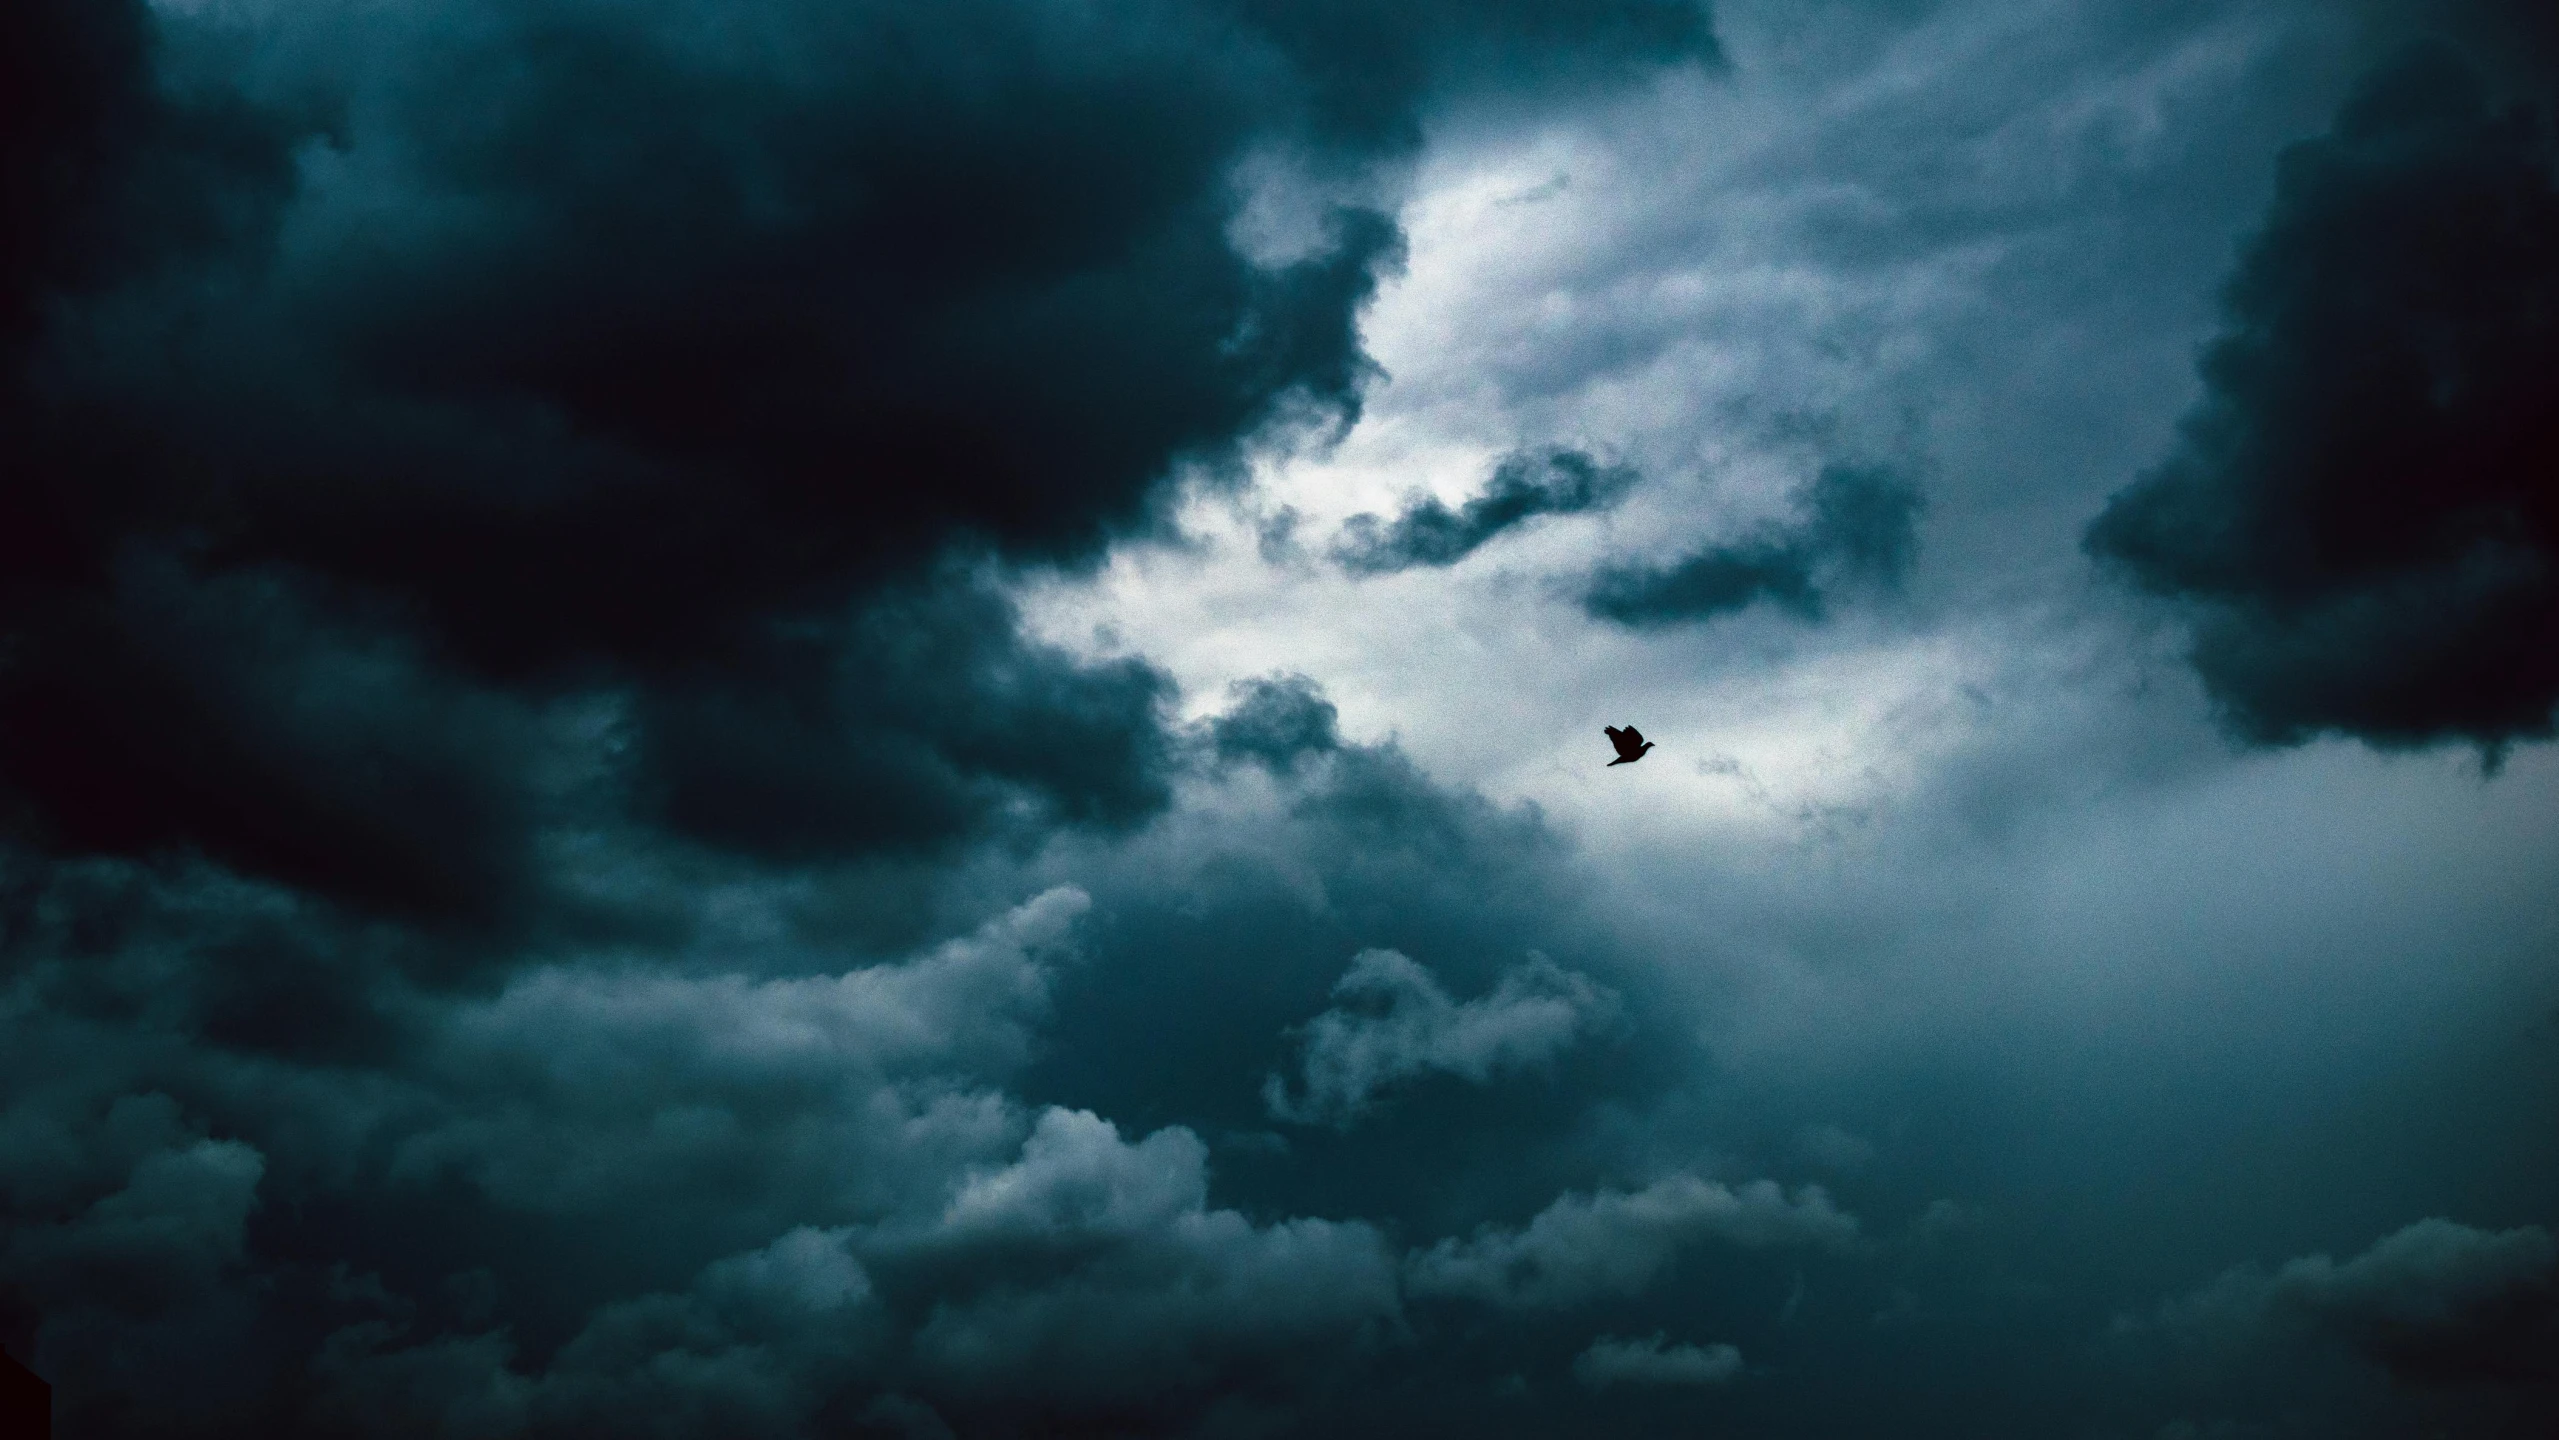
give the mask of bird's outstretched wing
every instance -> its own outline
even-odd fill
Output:
[[[1641,755],[1644,743],[1640,734],[1634,727],[1603,727],[1617,753],[1621,762],[1634,759]]]

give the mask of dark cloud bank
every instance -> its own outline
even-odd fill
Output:
[[[1024,637],[1002,583],[1009,564],[1081,561],[1150,523],[1168,476],[1228,472],[1247,444],[1342,423],[1367,377],[1354,320],[1400,243],[1386,215],[1320,199],[1407,155],[1433,96],[1613,79],[1715,55],[1702,10],[1681,3],[950,5],[477,3],[158,15],[119,0],[28,0],[0,25],[0,1343],[53,1380],[65,1436],[1544,1435],[1687,1428],[1785,1354],[1827,1394],[1866,1351],[1803,1342],[1804,1293],[1845,1296],[1831,1339],[1875,1334],[1897,1222],[1778,1164],[1647,1143],[1644,1110],[1696,1057],[1540,817],[1433,784],[1396,747],[1351,745],[1313,686],[1273,678],[1188,728],[1152,666],[1084,661]],[[2295,1262],[2230,1302],[2248,1325],[2324,1324],[2388,1373],[2435,1382],[2443,1337],[2547,1324],[2547,1236],[2427,1232],[2338,1267]],[[1829,471],[1797,526],[1599,585],[1593,611],[1630,625],[1700,618],[1764,599],[1803,613],[1907,564],[1915,500],[1889,474]],[[1623,477],[1564,453],[1500,470],[1486,496],[1361,533],[1355,567],[1447,564],[1517,523],[1607,504]],[[1307,177],[1300,250],[1251,259],[1232,241],[1237,163],[1269,151]],[[2451,1366],[2482,1394],[2539,1395],[2545,1371]]]
[[[1152,518],[1175,476],[1231,472],[1246,445],[1345,422],[1368,376],[1354,321],[1401,240],[1383,212],[1335,203],[1411,152],[1429,98],[1713,60],[1704,11],[1673,0],[1425,6],[452,4],[187,16],[109,0],[39,0],[0,19],[6,219],[0,234],[0,970],[1,1342],[54,1380],[65,1435],[1265,1434],[1519,1285],[1467,1278],[1497,1254],[1621,1295],[1730,1232],[1782,1250],[1854,1224],[1820,1195],[1584,1153],[1573,1117],[1662,1065],[1668,1038],[1612,1009],[1631,987],[1567,901],[1541,824],[1433,786],[1394,750],[1346,746],[1311,688],[1273,681],[1197,732],[1169,724],[1170,682],[1142,662],[1086,663],[1024,638],[1000,578],[1008,564],[1083,561]],[[1245,936],[1269,962],[1184,1045],[1047,1047],[1053,1029],[1165,1026],[1168,989],[1212,983]],[[1296,249],[1249,255],[1234,237],[1251,159],[1302,181]],[[1183,785],[1262,807],[1254,844],[1156,833]],[[1399,954],[1388,1032],[1357,1015],[1369,946]],[[1099,835],[1089,889],[1018,868]],[[1380,1139],[1379,1115],[1454,1122],[1451,1145]],[[1249,1209],[1210,1194],[1212,1140],[1228,1157]],[[1276,1161],[1300,1143],[1338,1156],[1303,1179]]]
[[[2528,101],[2499,101],[2464,54],[2438,41],[2411,49],[2367,76],[2326,135],[2297,144],[2281,157],[2274,204],[2225,289],[2226,328],[2201,361],[2205,393],[2170,459],[2116,497],[2087,533],[2088,548],[2152,591],[2188,602],[2196,612],[2193,662],[2240,735],[2282,744],[2333,731],[2396,747],[2457,738],[2489,748],[2550,735],[2559,694],[2559,333],[2559,165],[2546,89]]]

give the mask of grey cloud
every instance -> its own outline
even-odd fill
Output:
[[[532,832],[542,800],[533,781],[545,744],[534,709],[434,671],[411,640],[339,616],[309,588],[269,575],[197,576],[172,556],[136,548],[124,555],[94,601],[56,603],[46,623],[20,636],[0,681],[0,779],[47,817],[44,838],[74,851],[148,852],[192,840],[225,864],[397,912],[485,920],[518,910],[533,898]]]
[[[1338,710],[1306,677],[1285,675],[1240,682],[1234,688],[1234,703],[1210,725],[1211,741],[1219,758],[1229,763],[1249,758],[1275,770],[1291,770],[1304,758],[1339,750]]]
[[[1737,1189],[1682,1173],[1633,1192],[1606,1191],[1562,1196],[1519,1230],[1487,1225],[1466,1239],[1446,1238],[1407,1261],[1407,1284],[1414,1295],[1469,1299],[1505,1307],[1563,1307],[1640,1294],[1671,1266],[1683,1250],[1712,1239],[1748,1248],[1806,1246],[1839,1249],[1856,1243],[1859,1227],[1855,1218],[1838,1210],[1820,1186],[1806,1186],[1790,1197],[1772,1180],[1752,1181]]]
[[[1244,1385],[1299,1356],[1352,1354],[1401,1326],[1395,1267],[1380,1233],[1364,1223],[1295,1218],[1260,1224],[1207,1204],[1206,1147],[1187,1130],[1172,1127],[1129,1144],[1112,1124],[1086,1112],[1052,1109],[1041,1116],[1014,1164],[969,1176],[929,1232],[893,1241],[898,1250],[949,1264],[974,1249],[1029,1245],[1054,1258],[1051,1279],[996,1279],[976,1292],[945,1287],[914,1342],[926,1388],[964,1409],[1008,1402],[1126,1405]]]
[[[0,1291],[37,1309],[34,1355],[70,1396],[74,1429],[542,1436],[826,1433],[882,1395],[978,1434],[1042,1415],[1112,1414],[1143,1429],[1246,1394],[1283,1408],[1318,1375],[1401,1334],[1397,1259],[1376,1226],[1296,1216],[1264,1220],[1210,1204],[1206,1145],[1181,1126],[1130,1139],[1091,1111],[1024,1106],[994,1087],[1024,1063],[1090,899],[1060,886],[953,940],[843,973],[769,977],[589,963],[528,968],[485,998],[409,996],[400,1070],[344,1073],[166,1045],[12,1086],[0,1122],[11,1240],[0,1260]],[[498,1267],[478,1302],[437,1296],[438,1265],[413,1245]],[[59,1017],[13,1030],[12,1069],[58,1062]],[[183,1094],[84,1099],[131,1085],[134,1060],[173,1072]],[[260,1136],[259,1145],[202,1134],[207,1109]],[[510,1249],[531,1234],[563,1254],[567,1273]],[[668,1289],[630,1283],[671,1260],[693,1275]],[[201,1358],[137,1374],[157,1347]],[[261,1202],[297,1223],[252,1235]],[[388,1212],[348,1234],[347,1201]],[[297,1259],[313,1213],[321,1263]],[[17,996],[51,972],[43,962],[14,978]],[[301,1379],[275,1388],[285,1354]]]
[[[2559,428],[2546,381],[2559,362],[2559,170],[2545,114],[2493,104],[2478,69],[2450,47],[2430,42],[2368,74],[2325,133],[2284,152],[2274,203],[2224,291],[2225,328],[2200,363],[2205,396],[2184,419],[2171,457],[2114,497],[2086,533],[2086,548],[2149,591],[2181,601],[2194,619],[2193,663],[2236,732],[2257,743],[2290,744],[2337,732],[2392,746],[2462,738],[2488,748],[2550,734],[2559,693],[2559,504],[2546,477],[2559,460]]]
[[[1793,1148],[1798,1154],[1815,1165],[1835,1172],[1854,1173],[1864,1170],[1875,1161],[1877,1150],[1872,1143],[1835,1125],[1823,1124],[1804,1128],[1796,1134]]]
[[[67,1305],[103,1303],[141,1315],[164,1309],[185,1293],[208,1288],[245,1257],[245,1230],[266,1166],[258,1150],[234,1140],[199,1139],[142,1155],[121,1185],[66,1222],[16,1228],[0,1258],[10,1276]]]
[[[903,962],[814,977],[767,979],[548,969],[526,971],[490,1000],[453,1007],[419,1057],[418,1071],[441,1091],[430,1119],[397,1138],[390,1151],[391,1174],[415,1182],[458,1173],[508,1203],[556,1213],[588,1213],[622,1204],[632,1186],[686,1176],[692,1186],[717,1187],[723,1169],[744,1164],[765,1177],[764,1205],[817,1204],[846,1215],[902,1202],[924,1178],[1010,1140],[1017,1122],[987,1086],[1021,1065],[1048,1000],[1049,970],[1089,898],[1064,887],[1028,901],[964,939],[947,942]]]
[[[449,1336],[403,1347],[401,1323],[369,1322],[340,1329],[320,1345],[315,1357],[313,1420],[373,1433],[507,1436],[646,1435],[676,1437],[748,1431],[780,1435],[803,1434],[831,1394],[864,1368],[890,1337],[867,1275],[847,1245],[849,1231],[798,1227],[760,1248],[707,1265],[689,1289],[625,1299],[602,1306],[544,1368],[529,1374],[512,1367],[516,1348],[500,1333]]]
[[[1646,1339],[1599,1338],[1576,1357],[1571,1368],[1576,1379],[1595,1390],[1619,1384],[1663,1386],[1712,1387],[1729,1383],[1742,1372],[1742,1356],[1735,1346],[1720,1343],[1702,1347],[1694,1344],[1667,1344],[1666,1334],[1658,1332]]]
[[[1804,494],[1804,516],[1791,526],[1771,528],[1746,539],[1701,550],[1668,566],[1621,566],[1601,571],[1584,597],[1585,609],[1598,618],[1637,628],[1703,621],[1766,601],[1808,620],[1820,620],[1838,595],[1857,586],[1898,587],[1917,548],[1916,521],[1925,504],[1918,491],[1889,468],[1826,466]]]
[[[2273,1333],[2304,1331],[2330,1337],[2410,1384],[2442,1384],[2468,1381],[2551,1382],[2559,1346],[2559,1245],[2538,1225],[2488,1232],[2438,1218],[2413,1223],[2342,1263],[2323,1253],[2293,1259],[2270,1274],[2251,1266],[2232,1270],[2194,1293],[2163,1305],[2148,1323],[2172,1337],[2226,1351],[2241,1349]]]
[[[1206,1148],[1186,1129],[1165,1129],[1131,1146],[1121,1140],[1116,1126],[1087,1111],[1051,1110],[1042,1115],[1013,1163],[968,1177],[948,1202],[931,1232],[933,1243],[975,1243],[1060,1234],[1124,1237],[1154,1230],[1203,1207],[1207,1195]]]
[[[2216,1274],[2240,1242],[2279,1262],[2369,1213],[2540,1215],[2549,1195],[2539,753],[2493,788],[2332,748],[2156,788],[2103,739],[1980,763],[2070,774],[2091,805],[1939,845],[1945,748],[2134,682],[2111,648],[1966,708],[1947,669],[2067,643],[2033,622],[2093,496],[2182,400],[2202,294],[2282,132],[2330,99],[2319,4],[1725,6],[1753,38],[1744,75],[1643,91],[1512,88],[1625,16],[1607,60],[1639,64],[1703,25],[1693,4],[1038,4],[23,2],[0,23],[0,300],[41,321],[0,341],[1,768],[0,1063],[0,1248],[0,1342],[57,1381],[66,1437],[962,1436],[1585,1435],[2143,1434],[2168,1416],[2237,1413],[2083,1365],[2088,1316]],[[1341,421],[1364,386],[1353,324],[1395,254],[1391,226],[1321,213],[1333,194],[1385,209],[1424,118],[1427,174],[1510,189],[1572,165],[1546,240],[1563,256],[1629,236],[1661,266],[1570,289],[1516,354],[1570,367],[1621,310],[1666,337],[1603,385],[1487,421],[1504,360],[1472,354],[1425,420],[1481,434],[1579,434],[1668,399],[1644,465],[1746,463],[1772,408],[1841,414],[1773,459],[1928,452],[1969,491],[1929,528],[1930,582],[1999,603],[1908,649],[1684,676],[1676,707],[1735,736],[1773,790],[1859,780],[1865,749],[1764,732],[1754,697],[1845,684],[1896,754],[1848,832],[1655,791],[1618,827],[1532,751],[1449,751],[1446,721],[1279,676],[1190,732],[1165,672],[1039,644],[1005,595],[1016,560],[1082,562],[1155,515],[1168,473],[1233,484],[1238,433]],[[1459,1011],[1533,950],[1620,997],[1618,1019],[1484,1085],[1429,1068],[1366,1091],[1397,1123],[1269,1131],[1263,1076],[1302,1086],[1310,1016],[1379,1019],[1329,989],[1365,947],[1414,956]],[[2545,1389],[2390,1386],[2340,1339],[2250,1376],[2290,1434],[2541,1436]],[[184,117],[229,87],[333,93],[344,114],[231,170]],[[1275,144],[1318,172],[1289,252],[1234,254],[1233,154]],[[91,130],[31,103],[88,72],[28,20],[153,32]],[[1182,674],[1344,664],[1332,615],[1307,632],[1179,637]],[[1597,1335],[1622,1362],[1694,1371],[1730,1339],[1754,1364],[1723,1388],[1573,1381]],[[128,201],[236,200],[196,237],[90,247]],[[1635,648],[1552,615],[1580,682],[1662,691]],[[1864,1247],[1848,1214],[1907,1218],[1952,1193],[1982,1219],[1943,1242]],[[2111,707],[2182,758],[2195,738],[2151,699]],[[2272,977],[2295,948],[2353,962],[2340,985]],[[1807,582],[1837,609],[1864,582],[1834,551]],[[1571,207],[1641,188],[1678,224]],[[28,177],[93,196],[21,222]],[[1473,84],[1478,110],[1424,112],[1429,86]],[[1433,772],[1501,764],[1500,800]],[[2320,1314],[2396,1314],[2327,1284]],[[2350,1333],[2275,1305],[2260,1329]],[[1923,1323],[1867,1323],[1900,1290]],[[1837,1184],[1827,1221],[1793,1182]]]
[[[1295,1093],[1277,1073],[1267,1077],[1262,1091],[1269,1114],[1294,1123],[1348,1126],[1369,1112],[1378,1094],[1401,1081],[1427,1073],[1445,1073],[1482,1085],[1504,1071],[1537,1066],[1616,1015],[1616,994],[1539,956],[1504,973],[1491,993],[1462,1003],[1452,1000],[1429,970],[1396,951],[1375,949],[1361,952],[1331,991],[1349,1005],[1324,1012],[1305,1025],[1300,1084]]]
[[[183,1136],[165,1096],[138,1096],[113,1108],[105,1128],[105,1161],[150,1131],[162,1142],[133,1157],[125,1173],[100,1177],[109,1189],[62,1220],[46,1220],[19,1202],[0,1249],[0,1291],[42,1316],[29,1359],[56,1387],[56,1414],[74,1434],[82,1426],[109,1433],[239,1425],[254,1411],[259,1359],[251,1305],[242,1287],[252,1269],[247,1225],[259,1207],[269,1162],[257,1148],[236,1140]]]
[[[1579,514],[1607,508],[1623,496],[1639,478],[1629,466],[1601,464],[1583,451],[1560,449],[1508,455],[1496,467],[1484,490],[1453,511],[1435,496],[1413,504],[1389,524],[1371,513],[1352,517],[1332,549],[1335,560],[1354,573],[1383,574],[1418,567],[1452,566],[1501,534],[1542,516]]]
[[[1616,80],[1716,53],[1703,10],[1679,0],[1433,6],[1391,19],[1219,0],[1083,14],[997,0],[933,9],[776,1],[743,18],[707,5],[159,6],[43,0],[11,10],[0,247],[0,435],[8,448],[0,514],[0,824],[52,855],[210,858],[377,914],[542,929],[545,843],[595,821],[547,809],[526,716],[568,699],[618,699],[623,723],[583,747],[608,811],[650,839],[792,864],[930,851],[989,834],[1135,825],[1166,803],[1163,677],[1139,661],[1086,665],[1025,640],[1009,606],[935,566],[953,552],[1080,565],[1115,537],[1154,526],[1170,475],[1233,467],[1244,446],[1354,417],[1371,374],[1356,318],[1402,250],[1382,196],[1432,100],[1556,76]],[[1263,264],[1233,242],[1242,160],[1277,148],[1371,200],[1325,208],[1312,249]],[[125,574],[136,554],[166,557],[174,603],[137,603]]]

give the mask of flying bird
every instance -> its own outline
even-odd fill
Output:
[[[1636,728],[1630,727],[1603,727],[1616,750],[1617,758],[1607,763],[1611,766],[1639,761],[1647,750],[1653,747],[1653,743],[1644,739]]]

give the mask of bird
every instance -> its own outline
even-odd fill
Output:
[[[1611,766],[1639,761],[1647,751],[1653,747],[1653,742],[1646,741],[1635,727],[1604,727],[1606,734],[1616,749],[1617,758],[1607,763]]]

